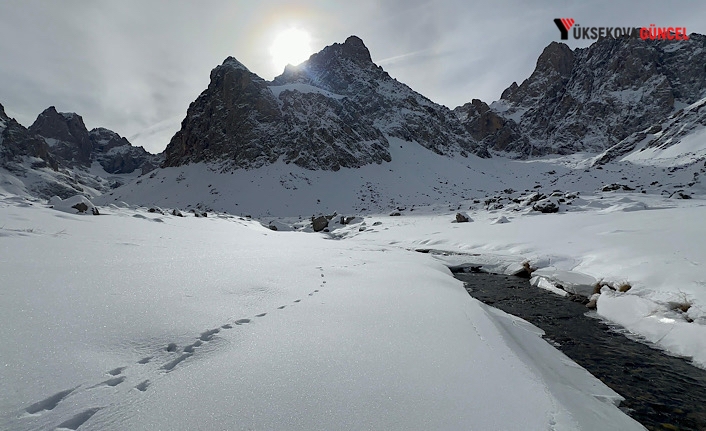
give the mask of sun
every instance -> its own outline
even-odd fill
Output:
[[[279,33],[275,38],[270,48],[270,53],[272,61],[278,72],[281,72],[287,64],[297,65],[309,58],[312,53],[310,34],[307,31],[296,28],[290,28]]]

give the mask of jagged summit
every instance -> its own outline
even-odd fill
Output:
[[[706,37],[693,33],[688,41],[654,41],[623,37],[617,38],[603,38],[586,48],[569,49],[565,44],[553,42],[544,49],[531,76],[519,85],[514,83],[503,92],[500,100],[490,105],[493,115],[500,116],[504,121],[500,131],[495,130],[482,138],[489,149],[521,157],[549,154],[569,154],[577,152],[602,152],[630,135],[661,122],[680,107],[693,103],[706,95],[706,50],[702,49],[706,42]],[[481,114],[468,116],[468,112],[457,108],[457,114],[465,116],[467,122],[478,122]],[[515,137],[509,140],[497,140],[498,136]]]
[[[235,58],[231,56],[229,56],[223,61],[222,66],[227,66],[232,67],[238,69],[242,69],[249,72],[249,69],[239,61]]]
[[[415,142],[440,154],[465,154],[477,152],[475,142],[450,110],[429,100],[391,77],[371,60],[370,52],[359,37],[351,36],[343,43],[336,43],[323,49],[298,66],[287,66],[283,74],[268,83],[233,59],[226,59],[224,64],[213,69],[209,86],[190,106],[181,129],[171,140],[166,150],[165,167],[197,162],[215,163],[227,169],[254,168],[274,163],[279,160],[313,170],[334,170],[390,161],[388,135]]]

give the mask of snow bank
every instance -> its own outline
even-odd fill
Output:
[[[508,274],[524,261],[537,270],[533,274],[539,287],[560,285],[569,292],[590,296],[598,283],[631,286],[628,291],[602,294],[598,302],[598,315],[619,324],[672,353],[692,358],[696,365],[706,367],[706,286],[703,277],[703,266],[706,262],[706,249],[701,240],[706,234],[706,207],[701,200],[676,201],[663,198],[635,195],[630,202],[641,202],[650,210],[624,211],[615,205],[623,198],[605,199],[601,196],[584,196],[583,206],[572,212],[549,214],[520,213],[508,211],[507,217],[513,217],[510,224],[494,224],[503,212],[478,210],[470,213],[477,223],[450,224],[446,221],[452,213],[416,214],[397,218],[372,217],[366,220],[369,224],[377,220],[384,221],[386,230],[379,230],[374,233],[352,231],[347,236],[348,240],[360,243],[385,244],[410,249],[431,248],[448,252],[448,256],[435,256],[450,266],[481,266],[485,271]],[[675,311],[675,304],[689,303],[687,312]]]
[[[1,238],[0,271],[3,275],[1,308],[0,345],[7,346],[0,369],[0,429],[24,430],[57,428],[114,430],[135,429],[385,429],[396,430],[423,429],[585,429],[626,430],[643,428],[614,406],[620,397],[541,339],[537,327],[475,302],[441,262],[427,255],[384,245],[350,241],[330,241],[324,235],[272,231],[254,221],[228,216],[203,218],[160,215],[163,223],[151,223],[143,213],[127,208],[100,208],[103,217],[82,217],[35,206],[26,208],[10,203],[0,205],[4,229],[27,233]],[[446,215],[442,224],[459,228],[480,223],[450,224]]]

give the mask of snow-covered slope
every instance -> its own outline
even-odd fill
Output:
[[[139,204],[215,210],[257,217],[309,216],[313,214],[338,212],[352,214],[375,213],[432,205],[445,209],[463,209],[471,206],[478,207],[488,199],[506,199],[505,203],[538,192],[548,196],[557,190],[564,192],[596,193],[604,189],[632,189],[634,193],[657,194],[671,196],[678,192],[685,196],[702,195],[705,191],[699,179],[706,169],[701,163],[678,169],[620,161],[593,167],[595,155],[584,154],[562,157],[548,157],[524,161],[502,158],[482,159],[475,156],[452,158],[435,154],[417,144],[389,137],[391,162],[370,165],[355,169],[343,168],[336,172],[308,170],[280,162],[255,169],[221,171],[220,166],[200,163],[157,170],[98,198],[97,202],[106,204],[124,201]]]
[[[316,234],[273,232],[252,221],[211,213],[207,218],[178,217],[129,208],[101,207],[101,216],[70,215],[13,197],[0,200],[0,271],[3,275],[0,345],[5,346],[0,376],[0,428],[16,430],[57,429],[87,430],[222,429],[311,429],[618,430],[644,429],[615,406],[620,397],[537,336],[541,331],[525,322],[489,308],[470,298],[444,265],[431,256],[366,241],[332,241]]]

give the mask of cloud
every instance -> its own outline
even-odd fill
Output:
[[[529,76],[542,49],[560,36],[552,21],[556,17],[574,17],[581,25],[600,26],[650,25],[686,26],[688,30],[704,33],[706,6],[699,1],[684,1],[674,4],[652,0],[635,3],[602,0],[597,2],[540,0],[529,3],[518,0],[491,2],[451,0],[443,2],[412,0],[337,2],[318,0],[303,0],[295,4],[281,0],[256,2],[212,0],[204,4],[190,1],[128,0],[61,1],[24,0],[20,2],[0,2],[0,100],[9,114],[28,126],[47,106],[54,105],[60,110],[81,113],[88,127],[107,127],[144,145],[149,151],[160,151],[167,145],[177,118],[184,118],[188,105],[208,86],[210,70],[232,54],[254,72],[269,80],[282,71],[273,70],[268,48],[280,30],[294,26],[311,32],[313,48],[317,51],[354,33],[363,39],[373,56],[391,75],[436,102],[454,107],[477,97],[489,103],[514,81],[520,82]],[[571,42],[571,48],[586,46],[589,42]]]

